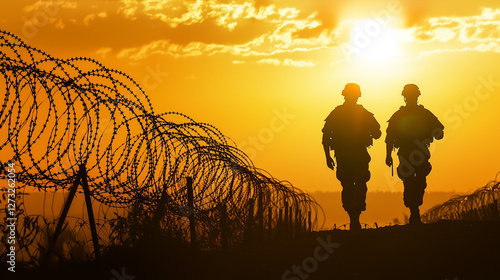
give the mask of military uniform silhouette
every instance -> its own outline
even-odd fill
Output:
[[[386,148],[387,153],[386,162],[387,166],[392,166],[392,149],[398,148],[399,165],[397,168],[398,177],[403,181],[404,187],[404,204],[411,210],[410,224],[417,224],[421,223],[419,209],[423,202],[423,198],[426,186],[426,177],[430,172],[432,167],[429,162],[430,154],[429,147],[434,139],[442,139],[444,135],[444,127],[435,115],[417,103],[420,92],[419,88],[413,84],[409,84],[404,87],[402,94],[405,98],[406,106],[403,106],[389,119],[386,138]]]
[[[342,93],[345,99],[344,104],[336,107],[325,120],[325,124],[323,130],[323,145],[328,167],[334,169],[335,164],[330,154],[330,150],[334,150],[334,155],[337,162],[337,170],[336,175],[343,188],[342,193],[342,198],[343,208],[348,212],[351,222],[351,229],[360,229],[361,225],[359,221],[359,215],[367,208],[365,203],[367,188],[366,184],[370,178],[369,163],[371,159],[366,147],[373,145],[373,139],[378,139],[381,135],[380,126],[372,114],[356,102],[361,95],[359,84],[349,83],[345,87]]]

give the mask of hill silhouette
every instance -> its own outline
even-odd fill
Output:
[[[45,276],[55,279],[112,279],[116,273],[137,279],[329,279],[499,279],[500,275],[498,269],[500,245],[500,222],[442,221],[416,227],[408,226],[391,226],[354,232],[339,230],[313,232],[296,239],[241,247],[229,252],[198,252],[153,240],[144,240],[133,248],[114,247],[104,255],[100,264],[92,263],[68,263],[56,268],[52,268],[47,271],[22,271],[17,274],[22,279],[32,279]],[[330,252],[325,248],[329,244],[333,244]]]

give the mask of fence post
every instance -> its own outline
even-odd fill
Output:
[[[312,230],[312,222],[311,215],[311,211],[308,211],[308,231],[311,232]]]
[[[90,191],[88,184],[87,176],[86,167],[83,163],[81,166],[80,164],[81,176],[81,181],[84,192],[85,199],[87,207],[87,211],[88,215],[92,238],[93,240],[94,252],[97,259],[101,258],[100,257],[100,247],[98,242],[98,238],[95,220],[94,217],[92,206]]]
[[[100,259],[100,251],[97,232],[95,225],[95,221],[93,213],[91,201],[90,192],[88,185],[86,169],[85,164],[81,164],[77,173],[75,179],[65,202],[58,221],[56,228],[52,237],[50,241],[49,246],[42,262],[42,266],[45,267],[49,264],[51,254],[64,225],[64,222],[66,218],[73,200],[75,196],[79,185],[81,184],[83,189],[84,189],[84,193],[91,232],[96,259]]]
[[[308,232],[307,229],[307,215],[305,215],[302,221],[302,232],[306,233]]]
[[[193,178],[191,177],[187,177],[187,185],[188,205],[188,211],[190,227],[191,243],[192,248],[196,248],[197,247],[196,236],[196,224],[194,213],[194,205],[193,184]]]

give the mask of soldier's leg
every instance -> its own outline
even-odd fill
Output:
[[[371,176],[370,172],[368,169],[368,163],[358,169],[355,175],[355,180],[353,196],[353,209],[357,210],[361,212],[366,210],[366,203],[367,183]]]
[[[351,201],[351,206],[348,212],[350,219],[350,229],[357,230],[361,229],[361,224],[359,218],[362,211],[366,210],[366,202],[365,204],[367,188],[366,182],[355,182],[354,185]]]
[[[417,167],[416,168],[415,178],[414,203],[417,206],[421,206],[423,203],[423,197],[427,186],[426,179],[432,169],[432,167],[428,160],[427,159],[424,163]]]
[[[414,173],[411,177],[407,177],[403,180],[404,186],[404,190],[403,195],[404,205],[409,208],[415,207],[419,206],[417,197],[418,199],[416,184],[416,179]]]
[[[415,167],[415,176],[412,183],[411,190],[408,194],[407,202],[406,200],[405,203],[410,209],[411,213],[410,218],[410,224],[421,224],[420,213],[419,208],[423,203],[423,198],[427,184],[426,181],[426,177],[430,172],[432,167],[426,158],[425,162]]]
[[[353,173],[355,185],[354,184],[353,203],[353,208],[356,210],[361,212],[366,210],[366,204],[367,182],[370,180],[371,174],[369,170],[369,163],[371,159],[365,147],[364,149],[357,151],[355,159],[353,163],[354,169],[354,173]]]
[[[353,204],[354,186],[354,182],[352,181],[347,181],[343,180],[345,181],[341,181],[342,189],[341,195],[343,207],[345,211],[349,212],[352,208]]]
[[[359,196],[358,190],[359,188],[353,180],[345,180],[341,182],[342,188],[342,201],[344,210],[348,213],[350,220],[350,230],[357,230],[361,229],[361,225],[359,221],[359,217],[362,211],[357,200]],[[364,198],[363,200],[363,211],[364,209]]]
[[[408,207],[413,204],[412,198],[414,197],[412,193],[415,179],[415,168],[411,165],[407,159],[408,155],[400,151],[398,154],[399,160],[399,164],[397,168],[397,172],[398,176],[403,182],[404,187],[403,198],[405,206]]]
[[[367,186],[366,182],[357,182],[354,184],[354,188],[352,202],[352,206],[353,210],[357,210],[361,212],[366,210],[366,200]]]
[[[420,192],[419,184],[418,180],[416,176],[412,176],[406,179],[406,183],[404,187],[404,192],[403,197],[405,206],[410,209],[410,216],[409,220],[410,224],[421,224],[420,218],[420,214],[419,207],[422,203],[423,192]]]
[[[359,221],[359,217],[361,212],[355,204],[356,190],[354,181],[341,181],[342,187],[343,187],[342,194],[342,199],[343,207],[348,214],[350,219],[350,230],[357,230],[361,229],[361,225]]]
[[[337,173],[336,171],[337,178],[340,182],[342,186],[342,190],[341,195],[343,207],[348,213],[351,210],[354,190],[354,182],[352,174],[352,169],[349,164],[344,161],[337,158]]]
[[[353,204],[354,198],[355,187],[354,174],[354,167],[350,158],[345,159],[345,160],[337,158],[337,177],[341,183],[342,187],[342,202],[344,210],[349,214],[350,220],[350,230],[356,230],[362,228],[359,222],[359,218],[361,211],[355,209]]]
[[[354,188],[352,202],[352,206],[350,214],[351,222],[351,229],[361,229],[361,225],[359,219],[361,212],[366,210],[366,203],[367,183],[371,176],[369,168],[370,157],[366,149],[360,151],[356,158],[354,165]]]
[[[416,174],[416,167],[410,163],[409,159],[409,153],[400,151],[398,154],[400,163],[397,169],[398,176],[403,182],[404,188],[403,197],[404,205],[409,208],[411,213],[410,218],[410,223],[420,223],[420,215],[418,206],[420,205],[418,201],[418,192]]]

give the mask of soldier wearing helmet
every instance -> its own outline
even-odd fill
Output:
[[[429,147],[434,139],[439,140],[443,138],[444,134],[444,127],[437,117],[423,106],[418,104],[418,98],[421,94],[419,88],[414,84],[406,84],[402,92],[406,105],[401,107],[389,120],[386,137],[386,163],[389,167],[393,165],[392,152],[394,148],[398,149],[399,166],[397,168],[398,177],[403,181],[404,187],[404,204],[411,210],[410,220],[410,224],[421,224],[419,209],[423,202],[423,198],[426,186],[426,177],[430,172],[432,168],[431,164],[429,163],[430,155]]]
[[[323,145],[328,167],[333,170],[335,165],[334,161],[330,153],[333,149],[337,165],[337,170],[336,175],[342,186],[342,199],[343,207],[349,215],[351,223],[350,226],[351,230],[361,229],[361,225],[359,219],[360,213],[366,209],[365,203],[367,188],[366,183],[370,180],[369,163],[371,159],[366,148],[373,144],[373,139],[378,139],[381,135],[380,126],[372,114],[356,102],[361,95],[360,85],[353,83],[347,83],[342,93],[345,100],[344,104],[336,107],[325,120],[325,124],[323,130]]]

